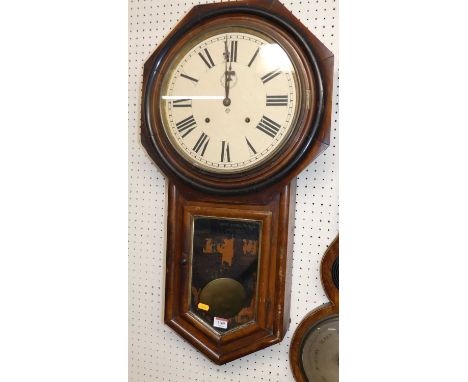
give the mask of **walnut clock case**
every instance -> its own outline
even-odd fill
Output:
[[[257,0],[195,6],[179,23],[146,62],[144,68],[141,139],[146,151],[168,178],[167,256],[164,322],[217,364],[223,364],[281,341],[288,328],[294,215],[295,177],[329,145],[333,67],[333,54],[278,1]]]

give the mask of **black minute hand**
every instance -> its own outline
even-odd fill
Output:
[[[225,97],[223,101],[223,105],[225,106],[229,106],[231,102],[229,98],[229,88],[230,88],[229,84],[230,80],[230,75],[228,69],[228,65],[229,55],[227,37],[226,35],[225,46],[225,50],[224,54],[225,58]]]

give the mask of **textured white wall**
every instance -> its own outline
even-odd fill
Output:
[[[197,1],[129,0],[129,170],[129,382],[166,381],[232,382],[269,381],[292,381],[288,355],[291,337],[298,324],[307,312],[327,301],[320,283],[319,268],[321,256],[338,232],[338,7],[336,0],[282,1],[335,55],[334,97],[331,145],[298,178],[294,243],[291,316],[290,329],[281,343],[222,366],[215,365],[163,324],[166,198],[165,178],[152,162],[140,144],[139,125],[143,64],[177,22],[195,5],[215,1]]]

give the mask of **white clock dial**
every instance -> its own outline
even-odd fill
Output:
[[[298,108],[300,91],[293,64],[283,48],[269,38],[256,32],[224,30],[197,42],[184,53],[179,54],[165,78],[163,86],[161,108],[165,130],[170,140],[180,154],[195,165],[209,171],[230,173],[242,171],[262,163],[273,155],[286,141],[294,127]]]

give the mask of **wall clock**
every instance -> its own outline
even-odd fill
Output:
[[[321,265],[321,278],[323,286],[330,302],[310,312],[301,322],[297,328],[291,341],[290,354],[290,361],[294,377],[297,382],[339,382],[339,367],[338,362],[339,346],[339,238],[337,236],[324,255]]]
[[[333,54],[314,36],[280,2],[261,0],[201,5],[195,7],[185,16],[145,63],[144,71],[141,136],[143,147],[168,178],[168,204],[165,308],[164,322],[216,363],[222,364],[281,341],[289,325],[289,305],[294,213],[295,176],[322,152],[329,144],[333,66]]]

